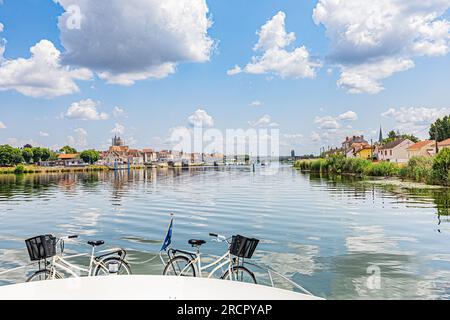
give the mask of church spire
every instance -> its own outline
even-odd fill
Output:
[[[379,140],[380,144],[383,140],[383,137],[382,126],[380,125]]]

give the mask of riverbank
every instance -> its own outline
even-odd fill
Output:
[[[50,173],[90,172],[116,170],[111,165],[111,167],[100,165],[92,165],[81,167],[49,167],[29,165],[16,165],[18,166],[6,167],[0,167],[0,175],[5,174],[27,174]],[[199,168],[224,168],[229,166],[223,164],[217,165],[195,164],[189,164],[189,166],[172,166],[166,163],[160,163],[162,164],[146,165],[134,165],[130,167],[131,170],[154,169],[176,169]],[[117,170],[128,170],[128,166],[124,165],[118,168]],[[239,167],[249,167],[249,165],[243,165]]]
[[[350,174],[369,177],[391,177],[398,176],[401,170],[405,165],[387,162],[374,162],[367,160],[356,158],[334,157],[329,157],[331,158],[308,160],[301,160],[294,163],[295,168],[305,171],[310,171],[316,173],[324,173],[337,175],[344,174]]]
[[[348,158],[341,156],[335,156],[323,159],[301,160],[295,162],[294,167],[300,170],[318,173],[325,173],[331,175],[336,175],[349,174],[364,177],[376,177],[395,178],[421,184],[441,186],[450,186],[450,149],[443,149],[436,157],[413,157],[406,163],[402,164],[383,161],[378,162],[357,158]]]
[[[84,167],[46,167],[30,165],[19,165],[15,167],[0,167],[0,174],[24,174],[47,173],[58,173],[79,172],[87,172],[106,171],[111,170],[106,166],[92,165]]]

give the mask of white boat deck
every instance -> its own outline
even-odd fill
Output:
[[[119,276],[74,278],[18,284],[0,287],[0,300],[33,300],[37,299],[42,300],[322,300],[317,297],[271,287],[230,281],[184,277],[153,276],[134,275],[132,276]]]

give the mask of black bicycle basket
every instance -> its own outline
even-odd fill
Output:
[[[230,249],[230,253],[235,256],[242,258],[250,259],[252,257],[255,250],[260,240],[256,239],[249,238],[239,235],[237,235],[232,237],[232,239]]]
[[[27,248],[31,261],[37,261],[45,259],[50,258],[56,255],[56,243],[57,241],[55,237],[51,235],[43,235],[35,237],[25,240]]]

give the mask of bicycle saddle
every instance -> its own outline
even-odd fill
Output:
[[[194,247],[198,247],[206,243],[206,241],[202,240],[192,239],[188,241],[189,244]]]
[[[87,244],[92,246],[94,247],[103,245],[106,242],[102,240],[98,240],[100,241],[88,241]]]

